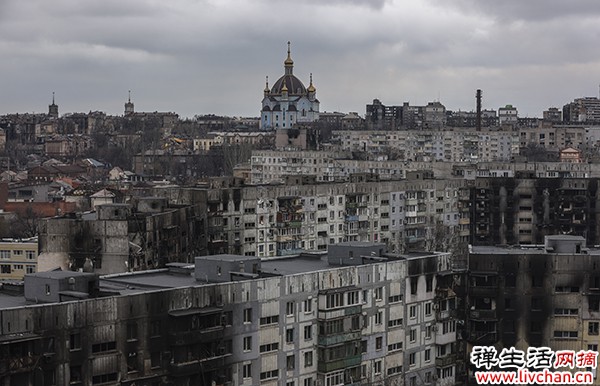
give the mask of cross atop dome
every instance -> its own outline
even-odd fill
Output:
[[[285,61],[284,60],[285,74],[288,75],[292,75],[293,73],[293,67],[294,63],[291,57],[291,47],[290,49],[291,44],[289,40],[287,44],[288,44],[287,57]]]

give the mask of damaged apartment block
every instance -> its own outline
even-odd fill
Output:
[[[460,381],[462,348],[458,342],[464,324],[457,295],[464,272],[454,270],[450,253],[389,254],[384,243],[350,242],[330,246],[327,254],[310,254],[262,261],[258,256],[218,255],[195,257],[195,264],[171,263],[164,269],[108,275],[98,278],[94,273],[55,271],[26,275],[24,294],[4,287],[0,293],[0,384],[43,384],[200,385],[275,385],[279,383],[311,386],[322,385],[406,384],[415,385],[439,382],[453,384]]]
[[[163,267],[170,262],[192,262],[194,256],[206,253],[205,225],[206,221],[206,204],[183,205],[169,204],[167,198],[158,197],[134,198],[128,204],[99,204],[95,212],[78,213],[40,220],[39,257],[40,271],[52,269],[59,267],[65,270],[92,272],[105,274]]]
[[[545,244],[515,247],[473,247],[469,257],[468,306],[468,327],[466,337],[470,349],[473,345],[495,346],[499,349],[511,347],[526,351],[528,347],[551,347],[554,351],[578,349],[597,351],[600,319],[600,250],[586,248],[586,239],[580,236],[557,235],[545,237]]]

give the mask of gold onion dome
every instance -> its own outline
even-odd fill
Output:
[[[288,42],[288,55],[286,60],[284,61],[285,65],[285,70],[284,75],[279,78],[273,85],[270,91],[270,94],[275,95],[279,95],[284,92],[286,92],[290,95],[306,95],[307,90],[303,83],[297,77],[293,75],[293,62],[291,59],[290,46],[290,42]]]
[[[308,88],[307,89],[308,92],[315,92],[316,90],[316,89],[313,84],[312,77],[312,72],[310,75],[310,84]]]
[[[291,55],[290,44],[291,44],[288,40],[288,46],[287,57],[285,61],[284,60],[284,65],[287,66],[293,66],[294,63],[292,59],[291,60]]]

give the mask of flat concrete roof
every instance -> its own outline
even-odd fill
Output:
[[[308,256],[298,256],[286,258],[265,259],[261,261],[261,270],[266,273],[286,275],[323,270],[330,268],[326,255],[312,257]]]
[[[95,273],[86,272],[70,271],[57,270],[55,271],[45,271],[28,274],[25,275],[25,277],[38,277],[54,279],[61,279],[73,277],[88,277],[99,276]]]
[[[117,291],[123,294],[128,293],[134,293],[145,292],[150,290],[187,287],[202,284],[196,281],[192,273],[176,273],[172,272],[167,269],[160,269],[148,271],[140,271],[132,273],[128,273],[118,274],[101,277],[100,282],[100,290],[109,291]]]
[[[254,260],[258,260],[261,258],[254,256],[246,256],[227,254],[218,254],[220,255],[199,256],[195,257],[196,260],[200,260],[223,261],[235,261]]]
[[[344,242],[333,244],[331,245],[338,246],[361,247],[385,246],[385,243],[373,242],[353,241],[347,241],[349,242]]]
[[[552,252],[546,252],[544,245],[532,245],[530,246],[509,246],[505,247],[491,246],[472,246],[471,250],[473,254],[504,254],[519,255],[530,254],[534,255],[547,254],[557,254]],[[583,248],[587,253],[587,255],[600,255],[600,249],[594,248]],[[585,256],[586,253],[558,253],[558,254],[579,255]]]
[[[571,235],[549,235],[544,237],[547,239],[562,240],[569,240],[574,241],[576,240],[581,241],[585,241],[585,239],[583,236]]]
[[[140,293],[164,289],[200,286],[208,284],[203,281],[197,281],[194,275],[193,264],[183,263],[179,264],[172,264],[167,268],[99,276],[99,290],[108,295],[124,295]],[[328,270],[341,267],[339,266],[329,266],[327,253],[284,257],[262,258],[254,256],[241,256],[228,254],[196,257],[195,259],[200,264],[205,260],[239,261],[254,260],[261,260],[261,272],[267,277],[274,275],[291,275],[295,274]],[[0,309],[20,307],[34,304],[25,300],[24,295],[15,295],[9,292],[0,292]],[[92,273],[86,273],[67,271],[36,272],[37,277],[60,278],[67,278],[80,275],[96,275]],[[392,259],[406,258],[433,255],[426,253],[417,253],[406,255],[394,255]],[[353,243],[353,245],[374,245],[371,243]]]
[[[19,295],[11,295],[4,293],[0,292],[0,309],[5,309],[12,308],[21,307],[32,304],[26,300],[23,294]]]

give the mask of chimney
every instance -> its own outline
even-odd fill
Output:
[[[482,120],[481,113],[481,107],[482,91],[478,88],[476,95],[476,129],[477,131],[481,131],[481,118]]]

